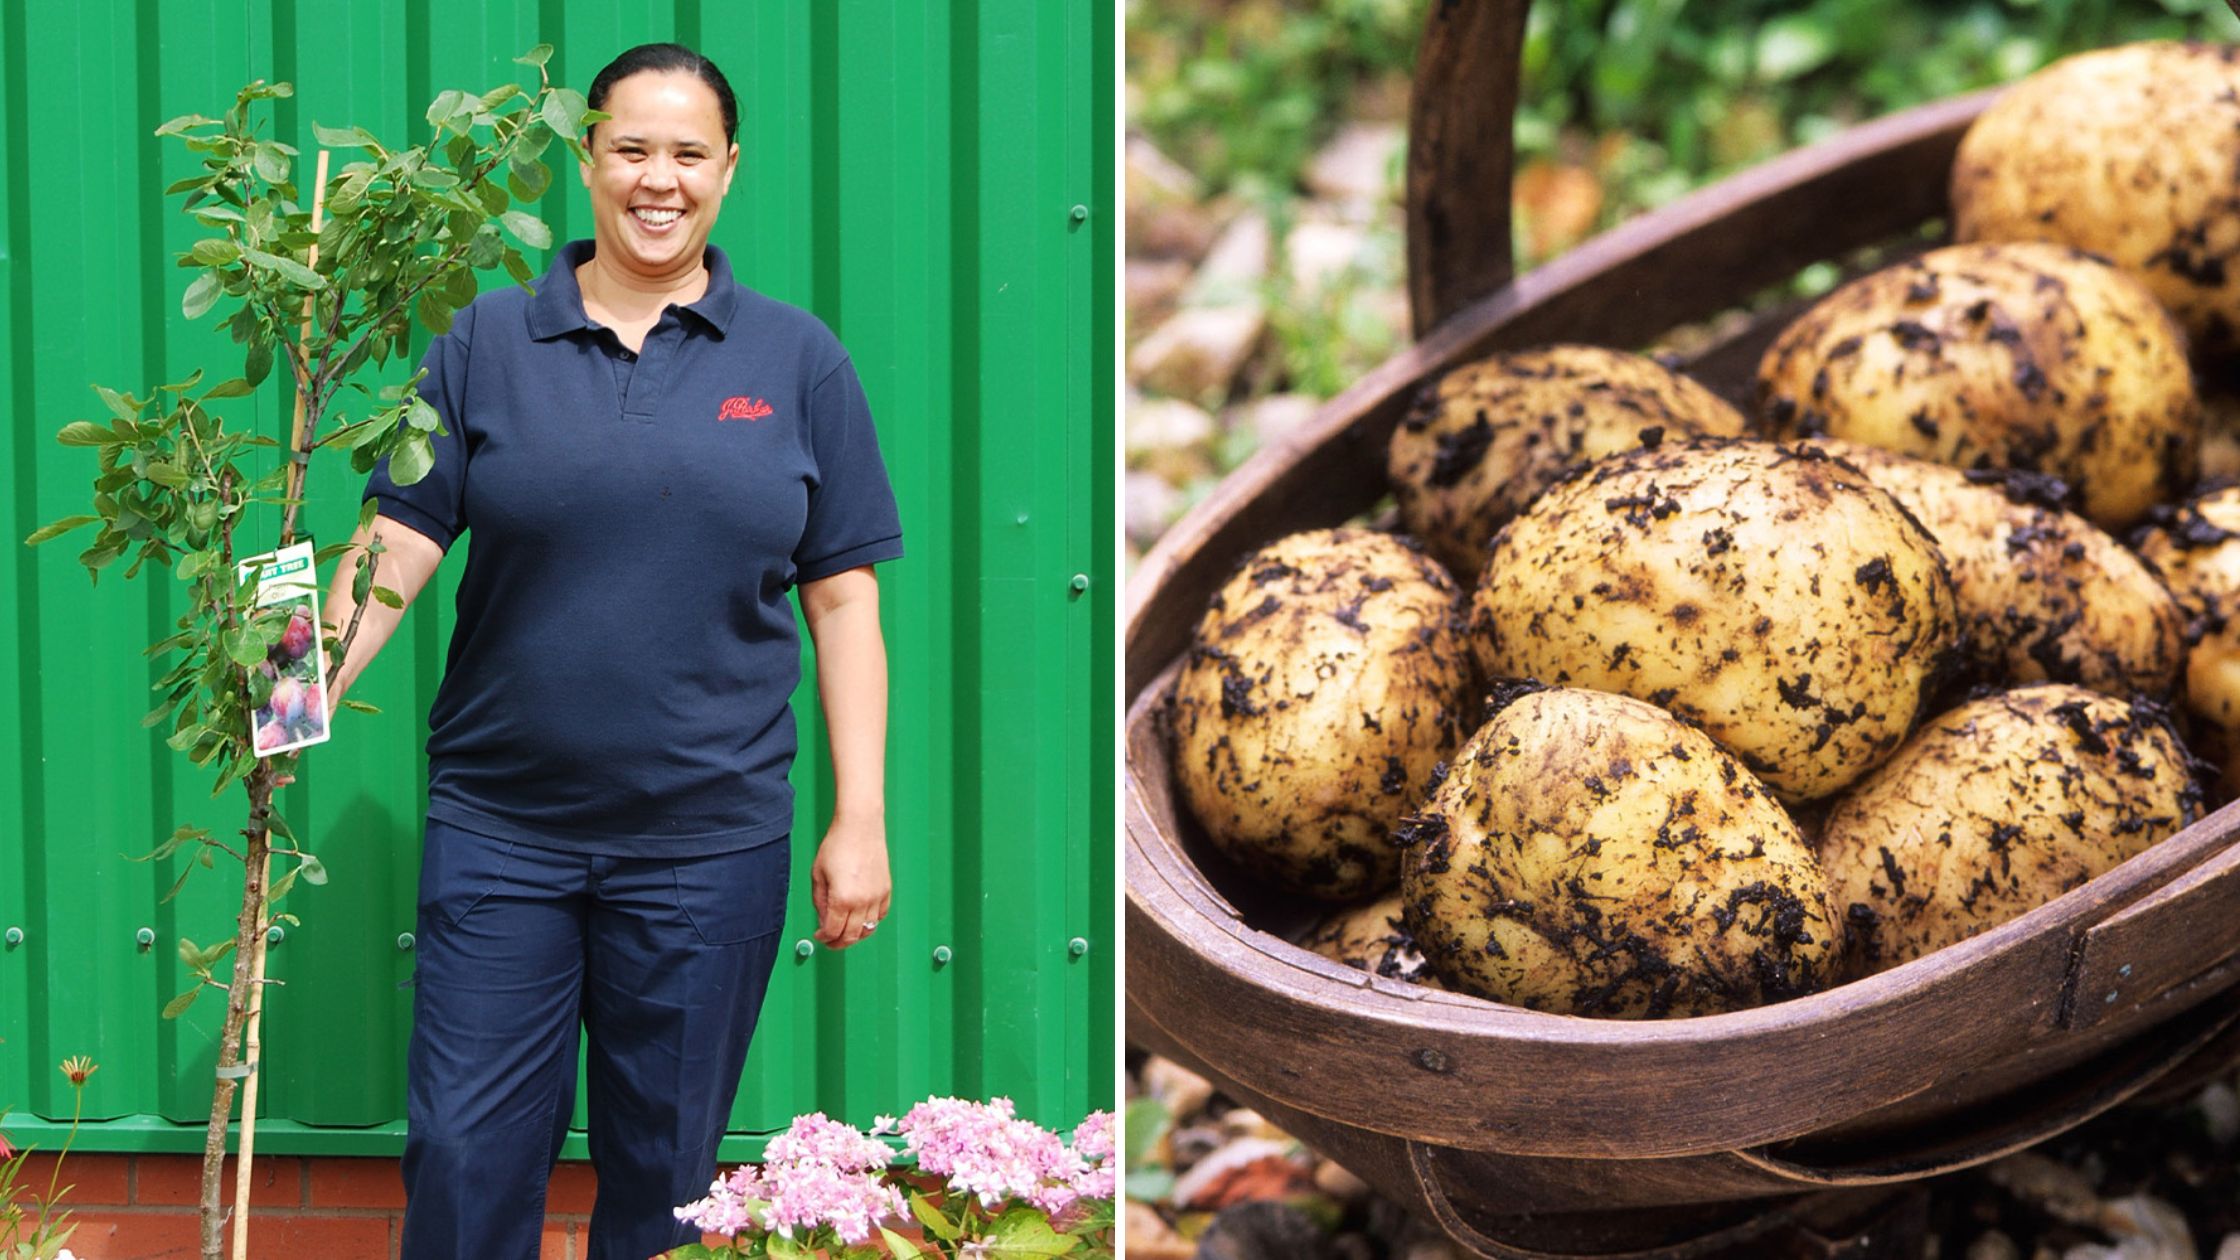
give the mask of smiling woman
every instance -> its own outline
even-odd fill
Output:
[[[590,106],[610,115],[610,121],[592,126],[589,141],[594,163],[580,168],[591,204],[597,253],[576,270],[587,314],[613,328],[624,345],[635,353],[666,303],[690,304],[705,293],[708,277],[703,253],[738,164],[736,101],[726,80],[708,59],[673,44],[634,47],[610,64],[591,85]]]
[[[430,784],[408,1090],[402,1257],[531,1254],[542,1222],[519,1205],[542,1201],[573,1110],[579,1028],[590,1037],[589,1128],[600,1193],[589,1230],[593,1255],[642,1256],[694,1239],[671,1211],[707,1186],[775,959],[786,897],[794,732],[789,700],[800,670],[790,590],[812,638],[833,769],[834,811],[811,871],[818,940],[842,950],[868,937],[889,908],[884,782],[888,671],[872,565],[901,557],[900,524],[863,393],[844,348],[814,316],[745,289],[708,239],[738,160],[733,92],[712,62],[679,44],[628,50],[593,81],[585,182],[595,237],[563,246],[532,296],[514,288],[480,296],[428,350],[421,393],[444,421],[432,473],[402,485],[383,461],[365,492],[381,509],[366,531],[408,562],[401,603],[410,604],[456,538],[471,533],[449,665],[430,715]],[[371,605],[336,688],[337,701],[401,618],[404,608]],[[649,624],[676,627],[657,666],[640,653]],[[328,595],[338,626],[356,611],[347,571]],[[705,562],[713,539],[730,545],[727,564]]]

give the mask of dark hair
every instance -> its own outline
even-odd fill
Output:
[[[714,92],[719,104],[727,142],[736,142],[738,112],[736,99],[727,79],[711,60],[693,49],[674,43],[641,44],[623,52],[600,71],[591,84],[587,99],[589,109],[601,109],[615,86],[624,79],[640,72],[683,72],[695,75]]]

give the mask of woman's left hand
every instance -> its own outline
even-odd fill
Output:
[[[812,869],[812,896],[818,919],[815,938],[834,950],[845,949],[864,939],[889,911],[891,887],[883,822],[863,822],[835,816],[819,848]]]

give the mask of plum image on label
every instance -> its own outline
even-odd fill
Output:
[[[318,611],[319,592],[311,542],[305,541],[279,551],[243,560],[237,568],[243,580],[256,575],[259,610],[288,605],[291,611],[279,638],[266,649],[265,658],[250,671],[251,725],[255,751],[261,758],[326,741],[330,734],[324,692],[326,665]]]

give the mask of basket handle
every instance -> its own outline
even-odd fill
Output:
[[[2182,875],[2087,929],[2074,953],[2058,1016],[2065,1027],[2079,1031],[2091,1028],[2110,1015],[2141,1004],[2177,998],[2227,980],[2240,952],[2240,844],[2215,854]]]
[[[1411,96],[1405,194],[1408,286],[1414,335],[1418,339],[1457,310],[1504,287],[1514,275],[1511,227],[1515,115],[1519,89],[1521,51],[1529,0],[1440,0],[1432,5],[1416,60]]]

